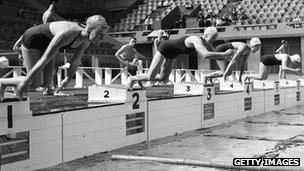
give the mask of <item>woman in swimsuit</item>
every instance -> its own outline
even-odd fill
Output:
[[[103,40],[103,35],[107,32],[109,27],[104,17],[100,15],[95,15],[88,18],[85,25],[73,22],[65,21],[60,21],[38,25],[30,28],[21,36],[21,48],[23,60],[28,73],[25,80],[18,84],[16,91],[17,98],[21,98],[23,93],[32,80],[38,78],[42,78],[43,71],[48,73],[47,75],[51,76],[53,71],[51,62],[63,48],[70,48],[74,49],[74,54],[71,60],[67,73],[67,77],[63,80],[58,88],[55,92],[56,93],[70,81],[74,75],[84,53],[91,43],[98,45]],[[49,83],[44,87],[50,88],[51,83]],[[44,69],[46,68],[52,68],[50,69]]]
[[[214,27],[207,27],[204,31],[203,36],[185,36],[175,40],[170,40],[162,42],[157,48],[153,58],[148,72],[147,73],[129,77],[128,80],[127,87],[129,90],[132,89],[133,83],[136,81],[167,81],[175,63],[177,56],[181,54],[190,54],[195,51],[196,51],[203,57],[207,59],[217,59],[226,57],[230,57],[233,53],[233,51],[229,50],[225,52],[215,52],[211,44],[215,41],[218,35],[217,29]],[[157,74],[159,68],[161,69],[160,74]]]
[[[271,67],[271,66],[280,65],[282,71],[290,71],[298,75],[302,75],[302,72],[300,68],[298,68],[294,69],[288,66],[293,63],[299,64],[301,63],[301,59],[300,55],[296,54],[292,55],[284,54],[272,54],[268,55],[265,55],[261,56],[260,61],[259,70],[259,74],[251,75],[247,75],[245,76],[245,80],[250,79],[262,80],[266,80],[269,74]]]
[[[207,80],[211,80],[210,81],[214,78],[221,77],[223,76],[225,81],[227,76],[231,75],[232,71],[232,65],[235,63],[240,63],[241,68],[240,73],[238,80],[241,84],[242,80],[242,76],[244,72],[245,65],[250,55],[255,53],[256,52],[260,49],[261,43],[260,39],[256,37],[253,37],[248,44],[246,44],[242,42],[231,42],[220,45],[216,47],[215,51],[218,52],[224,52],[230,49],[234,50],[235,53],[231,59],[222,59],[216,60],[217,63],[220,69],[220,71],[218,71],[208,74],[204,76],[204,83],[207,84]]]

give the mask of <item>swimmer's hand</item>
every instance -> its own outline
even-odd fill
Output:
[[[228,76],[227,72],[226,71],[223,75],[224,81],[226,81]]]
[[[296,74],[302,76],[303,74],[303,73],[300,68],[297,68],[296,70]]]

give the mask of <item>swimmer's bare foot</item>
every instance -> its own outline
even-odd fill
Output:
[[[54,95],[55,93],[53,89],[49,88],[45,88],[43,91],[43,95]]]
[[[142,81],[138,81],[138,83],[142,90],[144,87]]]
[[[213,83],[212,78],[205,78],[204,80],[204,84],[207,85],[212,85]]]
[[[56,96],[72,96],[73,94],[64,93],[61,91],[56,91],[56,93],[55,91],[53,95]]]
[[[132,78],[130,77],[129,76],[126,86],[127,90],[132,90],[133,84],[134,82]]]
[[[35,91],[40,92],[44,91],[46,89],[43,87],[37,87],[35,90]]]
[[[24,88],[25,90],[23,82],[22,82],[20,83],[16,86],[15,91],[16,98],[18,98],[20,100],[24,99],[23,98]]]

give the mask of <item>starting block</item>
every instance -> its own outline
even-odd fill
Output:
[[[280,87],[284,87],[282,88],[287,87],[297,87],[297,80],[292,80],[280,79],[279,81]]]
[[[0,104],[0,135],[8,134],[10,133],[14,133],[16,129],[16,127],[20,126],[21,125],[16,125],[17,120],[25,119],[28,118],[32,117],[32,113],[30,109],[30,102],[29,98],[24,98],[24,99],[20,101],[19,99],[3,99],[2,103],[1,101]]]
[[[227,81],[223,82],[220,82],[219,87],[220,91],[244,91],[244,85],[243,85],[238,82]]]
[[[275,86],[275,82],[271,81],[261,80],[253,80],[253,88],[256,89],[273,89]]]
[[[95,85],[93,86],[89,86],[88,89],[88,101],[91,102],[130,102],[135,100],[136,101],[142,100],[146,100],[146,90],[140,89],[134,89],[130,91],[128,90],[127,89],[125,85]]]
[[[300,86],[304,86],[304,79],[298,79],[297,81],[297,85]]]
[[[217,83],[209,85],[205,85],[202,83],[193,83],[185,82],[181,82],[179,83],[175,83],[174,86],[174,94],[181,94],[198,95],[203,95],[207,93],[214,95],[218,92],[219,88],[219,84]]]
[[[200,83],[193,83],[185,82],[182,82],[178,83],[174,83],[174,94],[185,94],[198,95],[202,95],[203,93],[204,88],[204,84]]]

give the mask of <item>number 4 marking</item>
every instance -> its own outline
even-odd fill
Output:
[[[250,93],[250,90],[249,85],[245,85],[247,86],[246,91],[246,92],[249,96]]]

